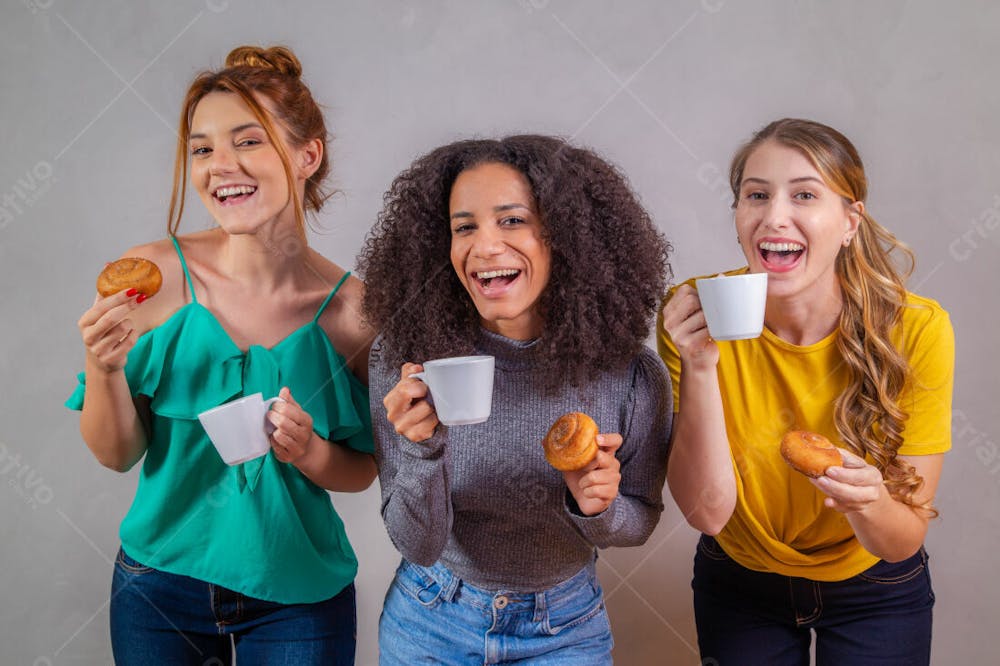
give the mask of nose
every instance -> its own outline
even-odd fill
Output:
[[[236,168],[236,162],[234,152],[227,147],[218,147],[213,149],[209,161],[209,171],[211,175],[218,175],[233,172]]]
[[[764,215],[764,221],[770,228],[781,229],[790,226],[791,207],[787,201],[782,197],[776,197],[769,198]]]
[[[477,228],[473,240],[473,244],[472,251],[475,256],[487,258],[496,256],[503,253],[505,249],[505,245],[498,230],[493,225],[487,224]]]

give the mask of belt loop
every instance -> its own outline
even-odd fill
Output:
[[[457,590],[462,581],[448,569],[442,566],[441,571],[446,573],[448,577],[447,582],[442,585],[441,598],[448,603],[452,601]]]
[[[547,589],[534,594],[535,606],[534,611],[533,622],[537,623],[545,619],[547,611]]]

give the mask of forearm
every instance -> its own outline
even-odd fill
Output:
[[[397,447],[391,454],[391,461],[383,461],[380,477],[383,499],[382,514],[390,539],[406,560],[428,567],[439,559],[449,538],[453,519],[453,513],[450,498],[450,483],[444,443],[435,441],[442,435],[438,434],[427,442],[418,444],[401,439],[391,439],[387,445]]]
[[[674,420],[672,442],[668,466],[668,484],[672,495],[690,525],[707,534],[717,534],[729,520],[736,505],[736,484],[717,374],[713,368],[700,372],[683,372],[681,376],[681,391],[683,406]]]
[[[658,502],[650,503],[641,498],[624,495],[619,495],[604,512],[593,516],[584,516],[576,510],[571,496],[567,493],[567,511],[580,533],[591,543],[598,548],[616,547],[632,547],[644,544],[657,525],[663,506]]]
[[[129,389],[123,369],[108,373],[99,369],[88,358],[85,370],[86,376],[86,389],[80,421],[80,432],[88,447],[102,465],[120,472],[125,472],[141,459],[147,448],[147,436]]]
[[[361,492],[369,487],[377,474],[377,470],[373,456],[324,439],[313,431],[305,454],[293,463],[299,471],[317,485],[327,490],[338,492]]]
[[[928,525],[928,518],[918,509],[914,509],[892,498],[887,489],[882,485],[879,499],[862,510],[851,512],[845,514],[862,546],[869,552],[881,559],[891,562],[901,561],[913,555],[924,542]]]
[[[366,489],[371,485],[378,471],[375,466],[375,458],[370,455],[324,439],[313,432],[305,454],[293,463],[304,476],[321,488],[342,493],[356,493]]]

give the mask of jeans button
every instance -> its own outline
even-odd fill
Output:
[[[502,610],[508,605],[509,601],[507,597],[503,595],[499,595],[494,598],[493,605],[495,609]]]

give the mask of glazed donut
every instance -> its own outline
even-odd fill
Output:
[[[790,431],[782,439],[780,450],[782,456],[788,465],[799,472],[813,478],[817,478],[824,475],[829,466],[839,466],[843,464],[843,457],[839,450],[824,436],[813,432],[805,431]]]
[[[107,265],[97,278],[97,291],[103,297],[110,296],[124,289],[133,288],[147,297],[154,295],[160,288],[162,283],[162,276],[156,264],[146,259],[131,257],[127,257],[116,260]]]
[[[576,471],[585,467],[593,461],[598,451],[596,437],[598,433],[598,426],[590,416],[579,412],[571,412],[559,417],[551,427],[542,442],[546,459],[556,469],[562,471]]]

